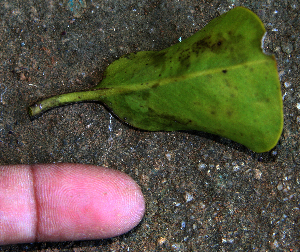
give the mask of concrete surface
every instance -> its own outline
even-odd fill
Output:
[[[255,1],[215,1],[178,0],[134,1],[99,0],[89,1],[36,1],[0,0],[0,164],[69,162],[101,165],[124,171],[135,179],[143,190],[147,203],[147,212],[141,224],[130,232],[122,236],[107,240],[23,244],[0,247],[0,251],[300,251],[299,230],[300,157],[299,151],[300,101],[299,73],[300,69],[300,1]],[[98,82],[106,66],[122,55],[134,51],[163,49],[195,33],[211,20],[234,6],[244,6],[252,10],[261,18],[267,29],[267,36],[264,44],[266,52],[276,54],[284,101],[284,130],[277,147],[269,153],[256,154],[229,140],[203,133],[191,134],[180,132],[145,132],[131,129],[114,118],[102,105],[94,103],[82,103],[51,110],[36,120],[30,121],[26,109],[34,102],[56,94],[87,89]]]

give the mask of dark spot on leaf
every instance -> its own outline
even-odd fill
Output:
[[[207,37],[202,39],[196,42],[192,45],[192,52],[197,54],[197,55],[201,52],[206,51],[204,50],[211,47],[211,40],[210,42],[211,36],[209,36]]]
[[[190,65],[190,53],[181,53],[181,54],[178,58],[178,59],[180,63],[185,69],[189,67]]]
[[[227,112],[226,112],[228,117],[231,117],[233,113],[231,110],[227,110]]]
[[[157,88],[160,84],[159,83],[155,83],[152,87],[153,88]]]
[[[157,67],[163,65],[165,68],[164,64],[166,63],[166,52],[156,52],[151,55],[152,57],[152,64],[155,66],[153,67]]]
[[[223,40],[225,39],[219,39],[218,41],[211,46],[211,50],[216,53],[220,52],[220,50],[222,50],[224,46],[222,46],[223,44]]]
[[[146,90],[140,93],[142,94],[140,95],[144,101],[149,99],[150,94],[149,91],[150,90]]]

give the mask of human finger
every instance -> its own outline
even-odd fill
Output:
[[[139,186],[127,175],[118,171],[106,168],[89,165],[75,164],[38,164],[36,165],[22,165],[0,166],[0,244],[7,244],[49,241],[59,241],[93,239],[102,239],[116,236],[125,233],[137,225],[143,217],[145,209],[144,198]]]

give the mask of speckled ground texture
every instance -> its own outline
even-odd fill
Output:
[[[0,247],[0,251],[300,251],[299,230],[300,157],[299,152],[300,94],[299,76],[300,66],[300,5],[298,1],[198,1],[194,0],[184,1],[175,0],[137,1],[96,0],[87,2],[81,9],[69,9],[66,1],[34,1],[0,0],[0,164],[68,162],[101,165],[120,170],[132,176],[141,187],[147,201],[147,210],[143,221],[132,231],[122,236],[107,240],[77,241],[72,242],[23,244]],[[87,89],[98,83],[106,66],[123,54],[144,50],[160,50],[190,36],[203,27],[211,20],[235,6],[245,6],[257,14],[266,26],[267,34],[264,45],[266,52],[274,54],[277,60],[284,102],[284,130],[276,149],[268,153],[256,154],[242,146],[229,140],[204,133],[164,132],[143,132],[128,127],[113,117],[100,103],[82,103],[51,110],[32,122],[27,115],[27,107],[38,100],[58,94]]]

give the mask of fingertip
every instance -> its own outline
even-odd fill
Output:
[[[107,204],[108,208],[105,212],[110,214],[107,214],[108,220],[111,224],[109,225],[109,229],[111,230],[105,238],[108,238],[126,233],[139,224],[143,217],[145,212],[145,201],[141,189],[137,183],[129,176],[123,173],[117,171],[113,171],[114,175],[112,181],[113,185],[112,187],[115,192],[111,191],[112,197],[111,205]],[[106,182],[110,183],[109,181]]]

